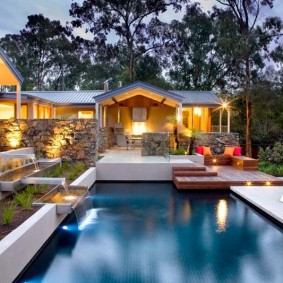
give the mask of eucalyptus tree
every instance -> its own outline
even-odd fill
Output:
[[[237,26],[237,30],[234,31],[240,34],[240,40],[238,45],[239,53],[239,58],[242,62],[244,73],[243,89],[245,97],[246,117],[246,155],[251,157],[251,93],[252,73],[251,71],[252,65],[256,60],[260,59],[259,57],[260,51],[268,51],[268,45],[272,42],[273,38],[279,36],[282,25],[280,19],[273,17],[267,18],[265,22],[261,24],[258,19],[260,14],[261,9],[265,6],[272,8],[274,0],[216,0],[235,16]],[[254,74],[257,72],[254,69]]]
[[[28,16],[28,21],[25,28],[20,31],[20,34],[12,35],[7,35],[0,40],[0,44],[8,54],[24,77],[25,79],[23,89],[31,89],[40,90],[53,88],[62,90],[66,88],[65,78],[73,72],[79,63],[79,54],[76,43],[70,39],[70,33],[65,27],[61,25],[60,21],[52,21],[40,14],[38,15],[32,15]]]
[[[235,23],[229,12],[215,13],[207,13],[202,11],[198,3],[187,6],[186,12],[181,22],[175,20],[171,24],[172,33],[176,40],[167,48],[168,56],[171,60],[171,67],[169,70],[169,76],[171,81],[177,88],[186,89],[211,90],[212,89],[224,89],[228,87],[228,83],[233,82],[231,74],[236,71],[236,67],[235,53],[238,50],[234,48],[235,44],[238,40],[235,30]]]
[[[113,0],[106,1],[102,0],[86,0],[81,4],[75,1],[71,4],[70,15],[75,18],[72,22],[72,26],[75,28],[85,27],[85,31],[93,34],[93,41],[96,45],[97,49],[100,53],[105,46],[114,48],[118,46],[124,45],[126,49],[127,69],[130,82],[135,79],[136,63],[138,59],[145,54],[159,49],[163,47],[165,43],[164,31],[166,31],[165,24],[158,19],[158,16],[166,11],[170,6],[176,12],[180,11],[183,3],[186,3],[190,0],[119,0],[121,1]]]

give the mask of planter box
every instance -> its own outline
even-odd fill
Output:
[[[32,259],[65,218],[68,215],[64,214],[58,215],[56,211],[56,204],[46,204],[39,210],[16,229],[0,241],[0,266],[1,282],[12,282]],[[96,168],[90,168],[80,177],[77,185],[81,185],[83,186],[87,183],[91,185],[96,181],[95,176]]]

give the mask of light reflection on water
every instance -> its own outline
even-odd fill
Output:
[[[61,231],[51,242],[45,256],[43,254],[25,276],[27,280],[42,276],[40,282],[162,282],[248,282],[282,282],[283,274],[283,236],[281,231],[263,219],[240,202],[226,194],[202,194],[177,192],[171,184],[164,183],[156,184],[119,184],[119,193],[117,189],[117,184],[100,184],[96,185],[97,195],[92,196],[94,208],[88,222],[82,227],[81,231]]]

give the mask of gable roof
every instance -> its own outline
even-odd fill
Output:
[[[24,80],[24,79],[13,63],[11,61],[2,48],[0,46],[0,57],[8,69],[17,80],[20,84],[22,84]],[[1,84],[4,84],[6,82],[1,82]],[[11,82],[7,82],[7,85],[11,84],[9,83]]]
[[[101,94],[96,97],[96,101],[99,102],[122,94],[129,91],[140,88],[150,92],[153,93],[157,93],[160,95],[179,102],[182,102],[183,98],[182,95],[177,94],[158,87],[154,86],[150,84],[139,81],[136,81],[136,82],[129,84],[114,90],[111,90],[107,92]]]

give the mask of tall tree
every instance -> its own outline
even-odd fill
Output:
[[[232,12],[237,22],[238,27],[238,31],[241,37],[240,45],[239,47],[241,51],[241,58],[243,61],[245,73],[244,86],[243,84],[244,89],[246,110],[246,155],[250,157],[252,153],[251,148],[251,83],[251,62],[253,54],[253,49],[256,45],[267,51],[267,45],[272,41],[272,37],[278,35],[278,33],[281,29],[281,24],[278,18],[268,18],[266,22],[261,27],[257,26],[259,15],[262,7],[266,6],[272,9],[274,0],[218,0],[216,1],[225,6],[228,10]]]
[[[66,88],[65,79],[74,69],[79,64],[77,47],[75,42],[71,42],[69,38],[70,34],[66,28],[62,26],[59,21],[52,21],[40,14],[41,15],[32,15],[28,16],[28,21],[25,29],[21,30],[19,35],[7,35],[0,40],[0,44],[6,51],[24,77],[25,79],[23,89],[29,90],[34,89],[38,90],[49,89],[51,87],[62,90]]]
[[[135,71],[137,58],[150,51],[161,48],[165,44],[163,39],[164,24],[156,17],[171,7],[177,12],[182,8],[182,3],[186,3],[190,0],[119,0],[121,1],[113,0],[106,1],[102,0],[85,0],[81,5],[76,2],[72,3],[70,13],[75,19],[71,22],[74,28],[86,26],[86,31],[91,32],[94,36],[94,41],[100,50],[110,38],[117,37],[117,42],[111,45],[125,45],[127,53],[128,73],[130,81],[135,80]]]
[[[229,12],[225,12],[216,14],[209,14],[201,10],[199,4],[195,3],[187,7],[186,13],[181,22],[175,21],[171,22],[171,30],[175,37],[174,42],[168,47],[168,55],[170,54],[171,63],[172,67],[170,68],[169,75],[176,88],[187,89],[197,89],[202,90],[219,89],[228,88],[228,78],[235,69],[236,63],[234,53],[238,51],[234,47],[239,38],[235,33],[235,24]]]

